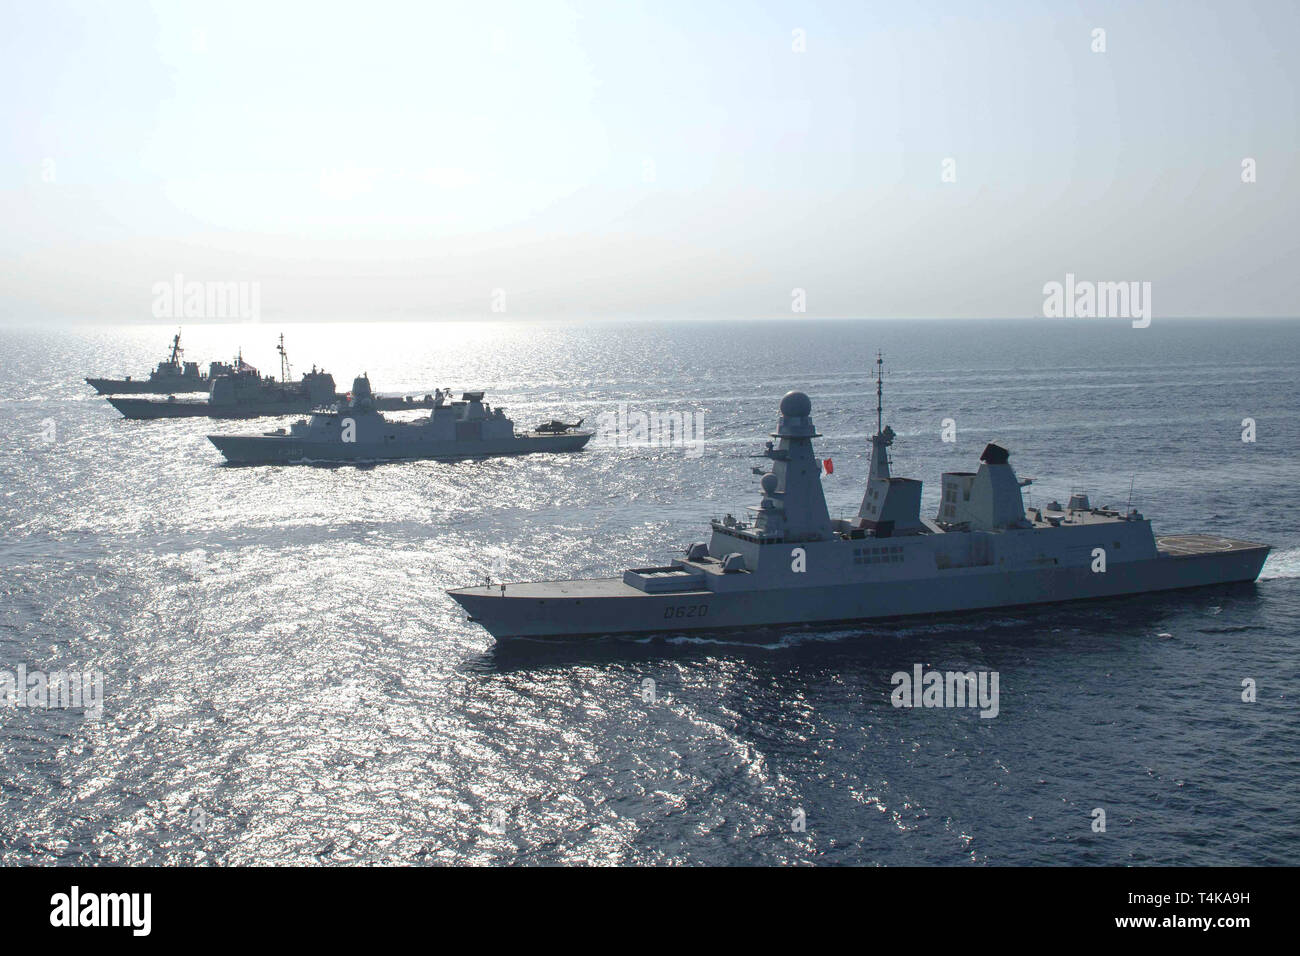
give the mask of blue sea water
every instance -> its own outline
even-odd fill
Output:
[[[1148,329],[1097,321],[918,322],[852,321],[197,325],[184,330],[189,359],[244,357],[269,371],[281,330],[297,367],[322,364],[343,383],[365,370],[381,392],[481,387],[520,424],[627,408],[701,414],[701,449],[597,441],[577,455],[367,467],[225,468],[205,434],[270,429],[288,420],[127,422],[82,382],[84,375],[143,373],[162,357],[171,328],[85,326],[0,329],[0,669],[100,671],[104,711],[0,708],[0,861],[7,864],[496,863],[745,864],[1276,864],[1300,862],[1297,652],[1300,648],[1300,539],[1293,501],[1300,471],[1300,322],[1156,320]],[[1004,442],[1035,503],[1084,489],[1096,503],[1135,504],[1165,533],[1212,531],[1274,545],[1258,584],[1126,600],[822,630],[787,629],[752,640],[718,636],[499,647],[443,594],[492,574],[512,580],[608,575],[665,558],[704,536],[708,518],[756,503],[755,461],[788,388],[811,395],[832,514],[856,510],[865,480],[876,349],[886,353],[886,419],[896,430],[895,473],[925,479],[924,511],[934,513],[940,472],[973,467],[986,440]],[[1000,713],[891,707],[892,673],[924,668],[1000,673]],[[1106,832],[1093,832],[1093,809],[1106,810]],[[1258,700],[1242,702],[1245,679],[1257,682]],[[1245,418],[1254,419],[1257,441],[1241,441]],[[940,439],[950,417],[958,440]]]

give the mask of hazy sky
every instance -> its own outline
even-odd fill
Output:
[[[435,2],[69,3],[0,0],[0,220],[0,322],[56,318],[151,319],[152,286],[179,273],[187,280],[259,282],[262,318],[492,317],[493,289],[508,316],[790,317],[793,288],[805,289],[808,316],[1015,316],[1041,314],[1044,284],[1072,272],[1082,279],[1151,281],[1154,315],[1292,316],[1300,313],[1300,144],[1297,95],[1300,3],[1283,2],[1006,2],[684,3]],[[1242,183],[1244,158],[1255,159],[1257,182]],[[1093,52],[1095,28],[1105,29],[1105,52]]]

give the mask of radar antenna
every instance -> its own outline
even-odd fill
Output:
[[[882,386],[883,366],[883,358],[882,354],[878,349],[877,362],[876,384],[877,400],[877,434],[882,433],[883,415]]]
[[[174,337],[169,361],[173,364],[179,364],[179,359],[183,352],[179,345],[181,334],[179,328],[177,333]]]
[[[280,356],[281,370],[281,381],[286,383],[290,381],[291,370],[286,351],[284,347],[283,334],[282,332],[279,337],[279,342],[277,348]]]

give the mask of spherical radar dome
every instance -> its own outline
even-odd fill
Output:
[[[811,410],[811,401],[805,393],[796,390],[788,392],[780,402],[780,411],[783,416],[790,417],[807,417]]]
[[[771,473],[763,474],[760,484],[762,490],[765,494],[770,495],[776,492],[779,482],[777,476]]]

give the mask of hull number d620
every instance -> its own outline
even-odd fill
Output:
[[[706,616],[708,612],[708,604],[702,604],[699,605],[669,606],[665,608],[664,619],[686,618],[701,618]]]

